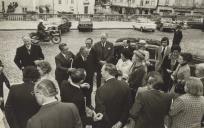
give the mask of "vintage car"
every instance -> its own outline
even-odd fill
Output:
[[[141,40],[146,40],[147,44],[146,46],[146,50],[149,51],[150,55],[149,62],[150,60],[150,64],[148,68],[150,72],[151,71],[155,70],[156,56],[156,51],[157,49],[161,44],[159,40],[150,39],[146,38],[139,38],[129,37],[125,37],[123,38],[117,39],[114,44],[114,49],[118,49],[117,48],[122,45],[124,40],[129,40],[132,47],[135,47],[133,48],[137,49],[137,45],[139,41],[139,40],[143,39]],[[204,63],[204,56],[195,55],[190,53],[188,53],[192,55],[192,59],[190,63],[189,63],[191,70],[191,75],[194,76],[195,76],[195,64]],[[116,58],[118,57],[113,57]]]
[[[190,28],[197,29],[202,29],[203,27],[203,18],[191,18],[193,19],[189,19],[187,20],[187,24]]]
[[[51,26],[55,25],[55,27],[56,25],[61,33],[65,33],[69,31],[70,31],[71,23],[67,18],[63,17],[61,18],[53,18],[47,19],[49,20],[45,22],[45,25],[48,26],[50,25]]]
[[[183,30],[189,29],[190,28],[187,23],[187,21],[176,20],[172,22],[176,25],[180,25],[181,26]]]
[[[154,22],[147,18],[137,18],[135,24],[134,22],[133,28],[142,31],[140,32],[146,31],[150,31],[154,32],[156,29],[156,24]]]
[[[79,21],[78,26],[78,30],[81,31],[93,31],[93,23],[91,19],[89,18],[81,18]]]
[[[156,21],[157,27],[158,30],[163,31],[167,30],[174,31],[176,27],[176,24],[174,24],[172,18],[161,18],[160,20]]]

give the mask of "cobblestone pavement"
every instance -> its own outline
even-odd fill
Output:
[[[62,42],[68,43],[69,49],[75,53],[79,52],[78,51],[80,46],[84,45],[84,42],[87,37],[89,37],[93,38],[95,42],[99,41],[101,33],[105,32],[109,34],[108,40],[112,42],[113,42],[117,39],[123,37],[144,37],[152,39],[156,39],[160,40],[162,37],[166,36],[170,38],[171,41],[173,37],[173,33],[161,32],[155,31],[157,32],[151,33],[144,33],[131,29],[110,29],[108,30],[95,30],[92,32],[79,32],[76,30],[72,30],[66,34],[62,35]],[[0,31],[0,58],[3,62],[5,65],[5,70],[6,74],[11,82],[12,83],[17,83],[21,82],[22,77],[22,73],[21,72],[14,63],[13,61],[15,54],[17,46],[18,47],[22,45],[21,37],[27,33],[33,32],[35,30],[25,30],[21,31]],[[184,37],[181,44],[182,48],[182,50],[186,52],[190,52],[195,54],[199,54],[204,56],[204,33],[199,30],[189,29],[187,30],[183,30],[183,37]],[[53,68],[52,75],[54,76],[55,65],[54,58],[59,52],[58,47],[58,45],[55,45],[50,42],[46,42],[38,44],[42,47],[46,60],[48,60],[51,64]]]

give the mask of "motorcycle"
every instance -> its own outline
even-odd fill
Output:
[[[58,27],[54,26],[50,26],[52,27],[48,27],[45,31],[45,36],[41,37],[39,35],[37,32],[34,32],[30,33],[30,36],[32,40],[30,41],[34,44],[38,44],[40,42],[48,42],[52,41],[52,43],[57,44],[59,44],[61,41],[61,33],[58,29]]]

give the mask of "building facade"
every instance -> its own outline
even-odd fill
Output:
[[[94,12],[95,0],[0,0],[0,12],[4,12],[3,11],[7,12],[7,10],[10,10],[10,12],[15,13],[22,13],[31,12],[46,13],[50,13],[65,12],[77,14],[93,14]],[[16,5],[18,6],[13,6]],[[7,9],[10,8],[12,9]]]
[[[112,10],[119,13],[120,14],[151,14],[153,13],[157,6],[157,1],[159,0],[112,0],[111,3]]]

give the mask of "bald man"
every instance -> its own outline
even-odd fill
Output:
[[[34,45],[31,43],[31,37],[30,39],[29,35],[26,35],[22,37],[22,39],[24,43],[24,45],[18,48],[17,47],[16,54],[14,60],[15,64],[17,65],[20,70],[22,70],[27,66],[33,66],[35,65],[34,61],[39,60],[43,60],[44,58],[44,54],[43,56],[42,50],[40,46]]]
[[[107,34],[105,33],[104,32],[101,36],[101,41],[98,42],[94,44],[94,46],[92,48],[94,57],[96,64],[97,80],[97,86],[98,88],[101,84],[101,69],[104,64],[109,63],[113,63],[114,54],[114,50],[113,43],[112,43],[108,41],[107,40]]]

